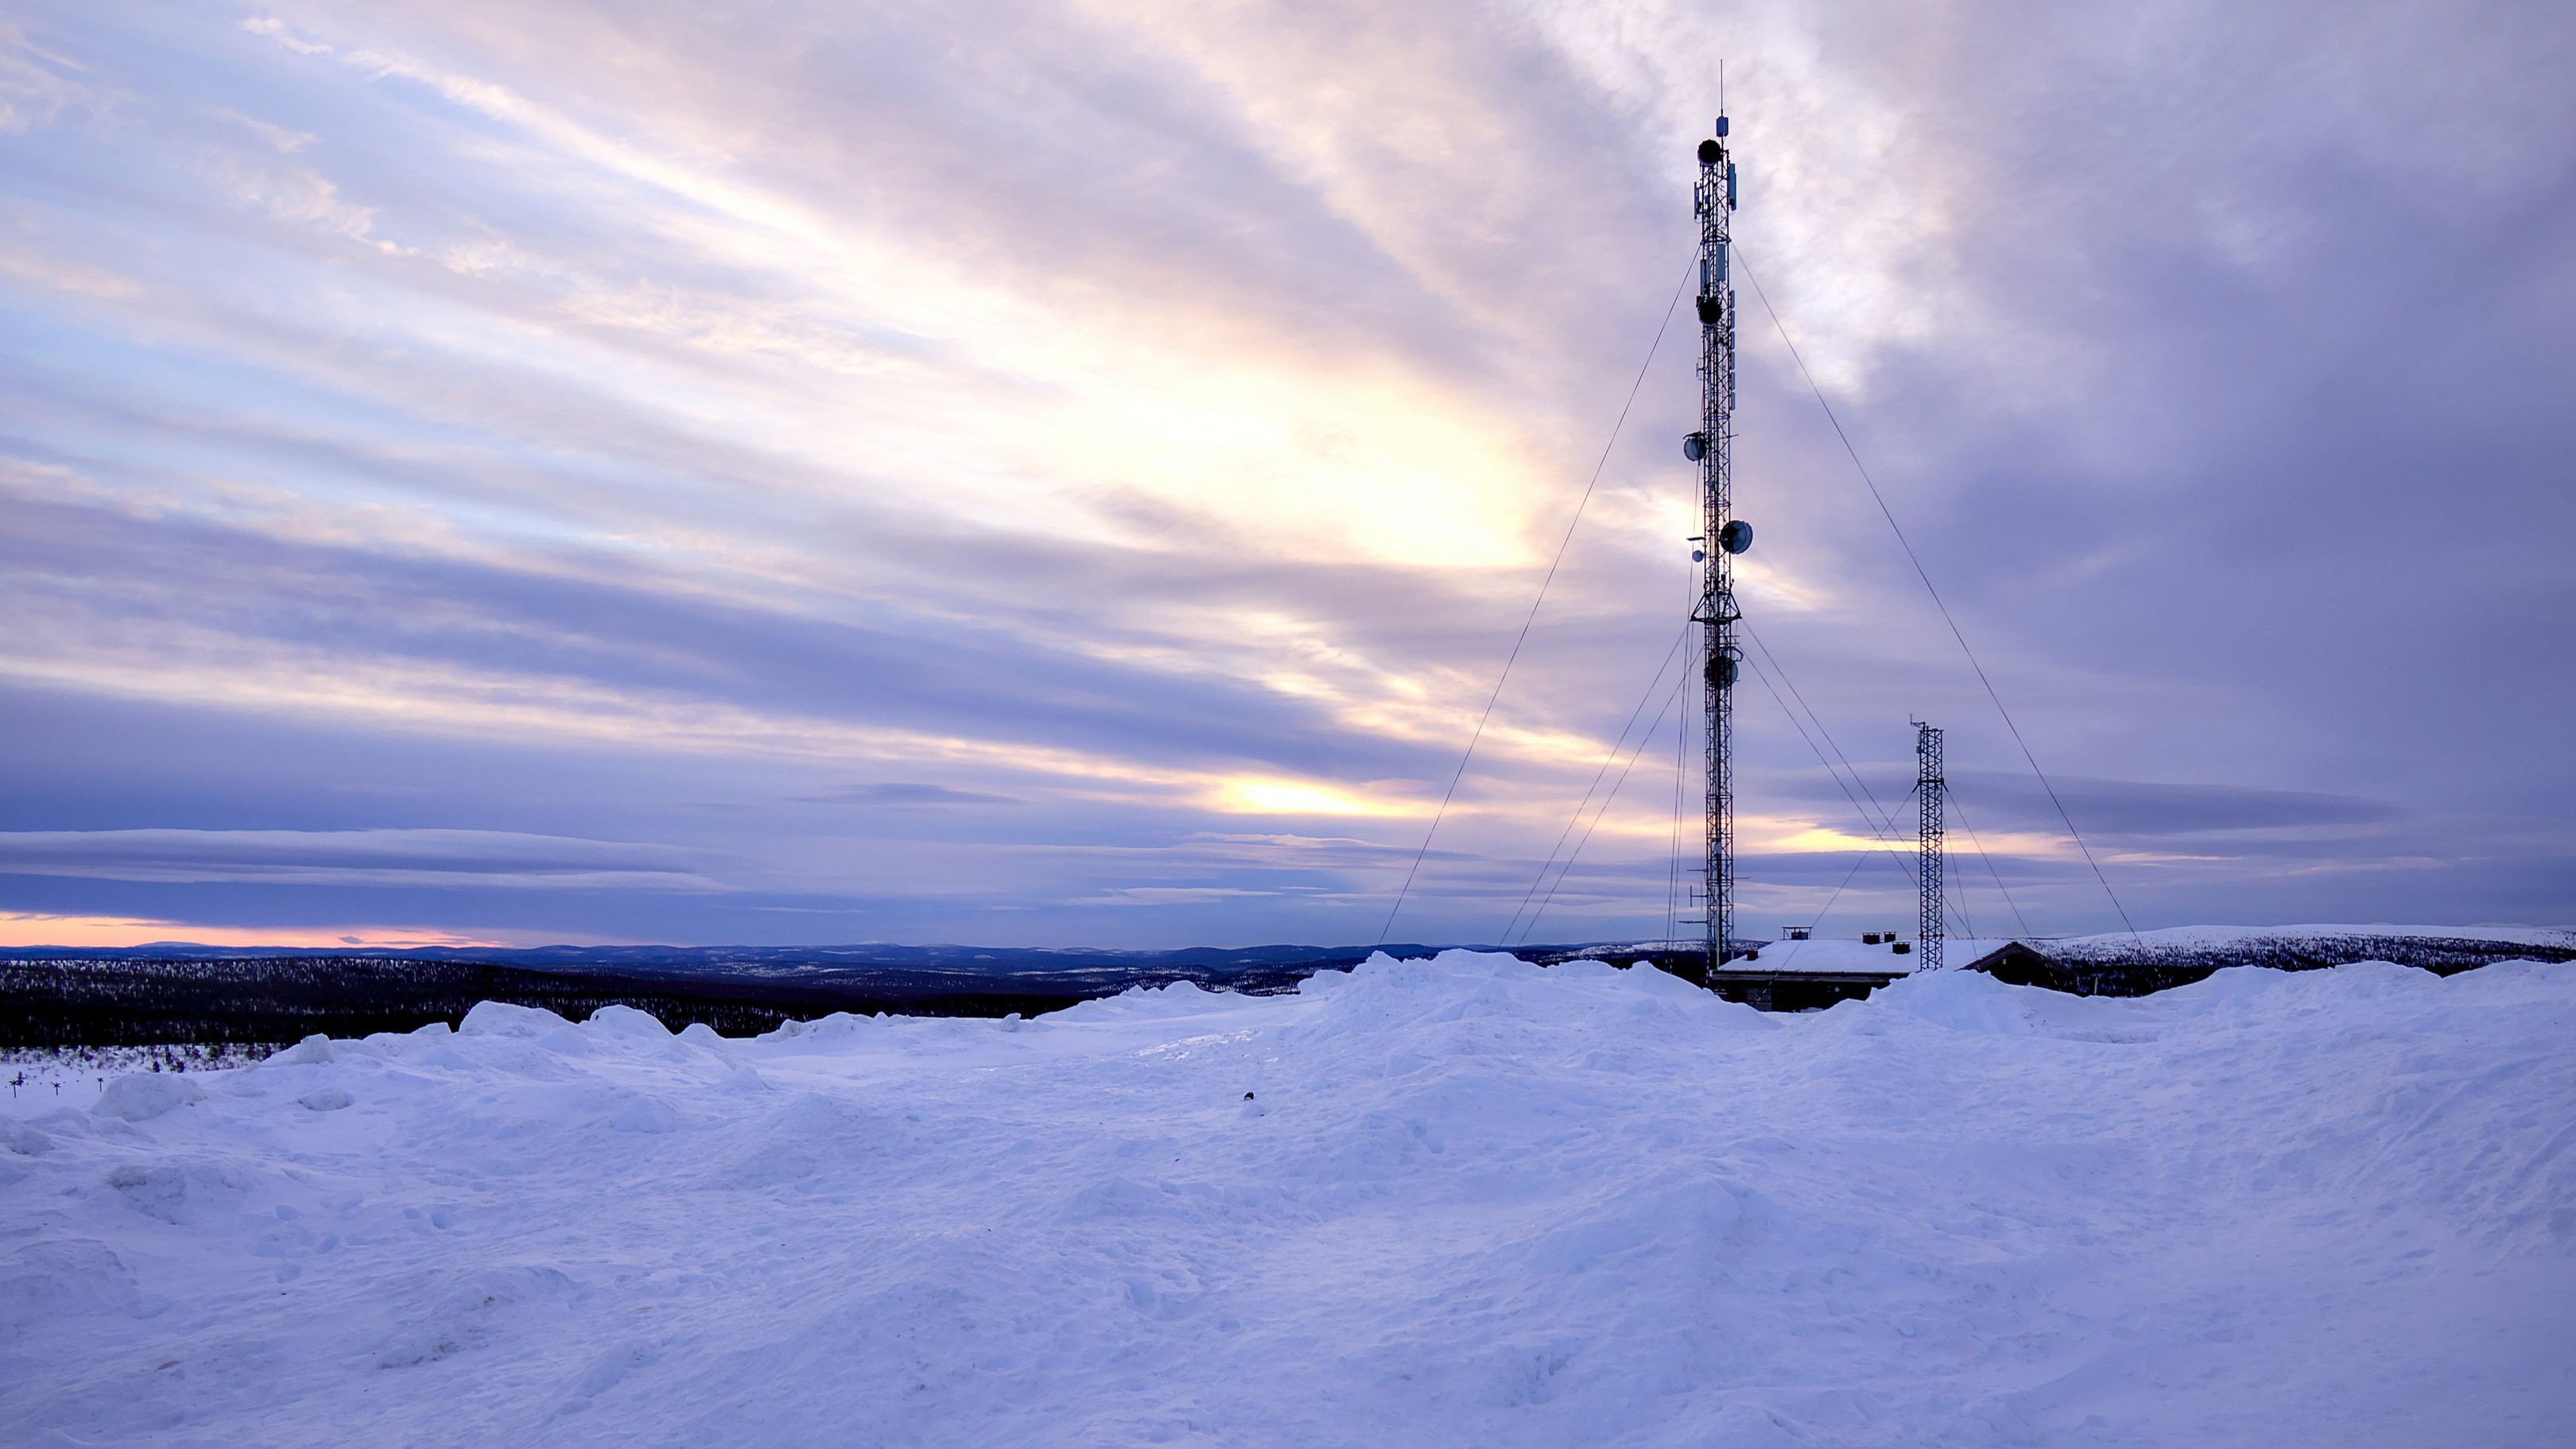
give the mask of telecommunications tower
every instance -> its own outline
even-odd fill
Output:
[[[1943,965],[1943,898],[1944,818],[1943,731],[1917,719],[1919,835],[1918,971],[1939,971]]]
[[[1731,559],[1751,546],[1752,529],[1731,512],[1732,413],[1736,402],[1736,307],[1729,277],[1731,216],[1736,204],[1736,171],[1727,142],[1728,120],[1722,115],[1715,121],[1715,135],[1697,146],[1700,175],[1693,194],[1700,231],[1699,285],[1695,304],[1701,328],[1699,375],[1702,393],[1701,427],[1685,439],[1684,456],[1699,465],[1704,529],[1694,556],[1704,564],[1703,586],[1692,616],[1703,628],[1706,853],[1704,862],[1705,972],[1713,975],[1734,952],[1734,804],[1731,774],[1731,694],[1741,661],[1734,634],[1740,616],[1732,589]]]

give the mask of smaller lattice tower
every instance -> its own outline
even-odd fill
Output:
[[[1917,729],[1919,833],[1918,971],[1938,971],[1943,967],[1943,898],[1944,820],[1943,731],[1929,724],[1915,719]]]

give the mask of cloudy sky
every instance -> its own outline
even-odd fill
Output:
[[[1740,693],[1744,917],[1757,934],[1833,906],[1826,930],[1906,922],[1906,881],[1816,751],[1842,754],[1902,824],[1914,714],[1947,726],[1970,925],[2057,933],[2118,925],[1789,357],[1794,338],[2135,923],[2576,921],[2576,13],[2559,4],[1681,4],[535,3],[28,4],[0,35],[0,941],[924,942],[1127,945],[1372,941],[1692,258],[1691,151],[1725,97],[1743,166],[1742,255],[1775,314],[1748,293],[1738,500],[1759,531],[1744,587],[1765,667]],[[1665,338],[1394,934],[1413,941],[1658,934],[1671,910],[1679,715],[1661,675],[1692,584],[1688,321]],[[1619,790],[1534,927],[1524,902],[1604,759]]]

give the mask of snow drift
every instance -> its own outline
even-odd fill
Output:
[[[2575,1421],[2576,969],[2508,963],[2449,978],[2375,963],[2293,975],[2243,969],[2143,1000],[2071,999],[1958,973],[1920,976],[1823,1014],[1765,1017],[1650,971],[1455,954],[1314,977],[1295,996],[1243,998],[1174,985],[1024,1021],[830,1018],[744,1041],[612,1009],[579,1026],[527,1008],[479,1007],[458,1031],[307,1043],[256,1068],[111,1089],[98,1109],[0,1121],[0,1441],[11,1444],[1866,1445],[2549,1445]]]

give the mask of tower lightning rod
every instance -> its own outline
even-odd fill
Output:
[[[1736,306],[1729,278],[1731,218],[1737,199],[1736,169],[1728,145],[1729,120],[1720,114],[1712,137],[1697,144],[1700,175],[1693,193],[1701,237],[1697,313],[1702,327],[1699,372],[1702,395],[1701,427],[1685,439],[1685,456],[1699,465],[1704,529],[1695,557],[1704,565],[1703,586],[1692,617],[1703,626],[1706,850],[1703,865],[1705,948],[1704,983],[1735,953],[1735,873],[1731,695],[1741,660],[1734,636],[1740,615],[1732,589],[1732,559],[1751,546],[1751,526],[1731,514],[1732,415],[1736,400]]]

